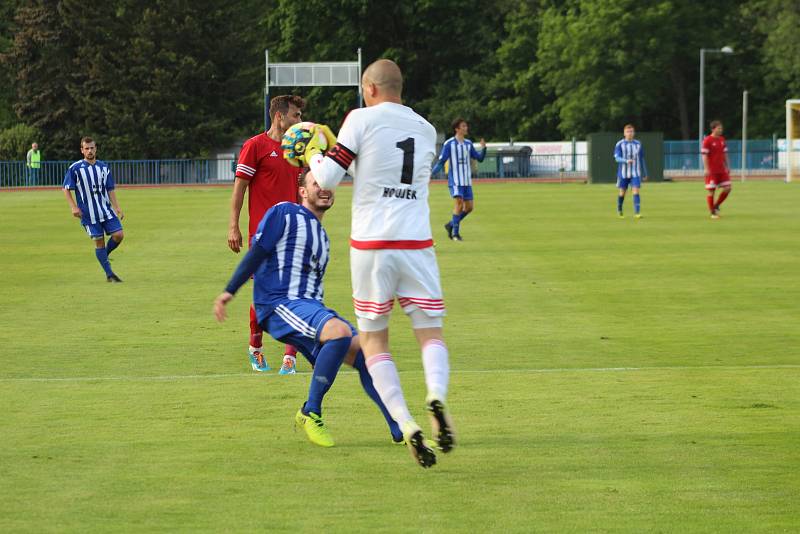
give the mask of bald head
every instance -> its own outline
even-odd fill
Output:
[[[372,105],[371,102],[377,103],[383,101],[390,101],[399,102],[403,86],[403,79],[401,71],[398,65],[393,61],[386,59],[380,59],[369,65],[363,74],[362,83],[368,105]]]

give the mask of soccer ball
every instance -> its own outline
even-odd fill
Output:
[[[312,122],[300,122],[290,127],[283,136],[281,146],[284,158],[292,165],[300,167],[309,165],[305,160],[305,151],[308,144],[312,139],[313,135],[312,131],[316,124]],[[326,141],[323,141],[319,148],[326,149]]]

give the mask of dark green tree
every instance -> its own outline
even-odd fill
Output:
[[[16,31],[11,49],[3,56],[3,64],[12,74],[12,83],[15,93],[14,110],[19,121],[33,127],[44,135],[38,142],[46,158],[51,159],[66,157],[74,151],[78,141],[72,132],[74,127],[82,118],[70,93],[69,87],[83,83],[83,75],[74,68],[76,64],[77,36],[68,30],[59,11],[59,2],[55,0],[39,0],[28,3],[17,10],[15,21]]]

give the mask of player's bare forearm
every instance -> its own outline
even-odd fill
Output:
[[[707,156],[703,155],[702,158],[703,165],[704,171],[707,175],[708,173],[709,165]]]
[[[69,189],[64,189],[64,194],[67,200],[71,210],[72,215],[77,218],[80,218],[82,215],[82,213],[75,202]]]
[[[213,307],[213,311],[217,321],[222,322],[226,319],[226,312],[225,305],[233,299],[233,294],[226,291],[222,293],[215,299]]]
[[[236,178],[233,189],[231,201],[231,209],[228,236],[228,246],[234,253],[239,253],[242,247],[242,237],[239,225],[239,221],[241,210],[243,206],[244,195],[249,183],[239,178]]]
[[[119,206],[115,191],[114,189],[109,192],[109,199],[111,200],[112,206],[120,220],[124,219],[124,214]]]

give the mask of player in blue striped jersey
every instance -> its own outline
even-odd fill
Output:
[[[432,170],[432,174],[438,173],[448,164],[448,184],[451,196],[454,200],[454,206],[452,220],[444,225],[449,238],[458,241],[462,240],[460,233],[460,222],[473,210],[474,204],[472,186],[471,158],[480,162],[484,160],[486,153],[486,145],[484,139],[480,139],[481,152],[476,150],[472,141],[466,138],[468,131],[468,123],[460,117],[453,121],[452,126],[455,135],[445,141],[438,159]]]
[[[96,245],[95,254],[106,275],[107,282],[123,282],[112,270],[107,256],[119,246],[124,236],[121,221],[124,215],[119,206],[115,192],[115,183],[110,169],[106,163],[96,159],[96,143],[89,137],[84,137],[81,141],[81,151],[85,158],[72,164],[66,172],[63,183],[64,193],[74,217],[79,218],[87,233]],[[106,233],[111,237],[106,245],[105,238]],[[76,191],[75,200],[72,196],[72,190]]]
[[[634,139],[635,129],[632,124],[626,124],[623,131],[625,137],[616,143],[614,151],[614,159],[618,163],[617,178],[617,187],[619,191],[617,199],[617,209],[619,218],[624,218],[623,209],[623,203],[628,187],[632,188],[635,218],[640,218],[640,189],[642,182],[647,180],[647,170],[645,162],[644,149],[640,142]]]
[[[242,260],[222,294],[215,300],[214,311],[219,322],[225,319],[225,306],[254,273],[253,301],[260,326],[278,341],[293,345],[309,360],[314,369],[307,400],[295,416],[297,424],[303,427],[312,442],[322,446],[333,446],[333,441],[322,419],[322,400],[332,385],[342,363],[346,362],[358,370],[363,388],[381,410],[389,426],[393,441],[400,444],[403,440],[402,431],[389,414],[374,387],[354,328],[335,311],[323,304],[323,279],[329,259],[330,242],[321,222],[324,214],[334,203],[334,191],[321,190],[312,175],[306,171],[300,176],[298,191],[303,204],[282,202],[269,209],[259,224],[249,251]]]

